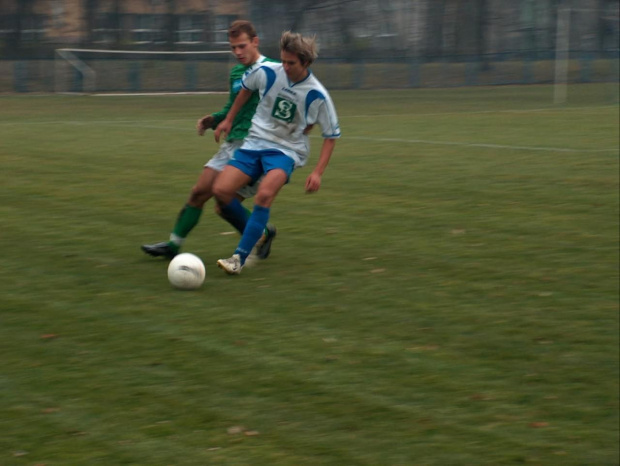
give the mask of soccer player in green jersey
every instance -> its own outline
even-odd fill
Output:
[[[198,223],[205,203],[213,196],[212,188],[215,180],[232,156],[235,150],[240,147],[249,130],[259,99],[258,93],[254,93],[235,118],[230,132],[218,151],[205,165],[185,205],[180,211],[169,240],[161,243],[141,245],[142,250],[151,256],[171,259],[178,254],[187,236]],[[207,129],[215,129],[225,118],[241,88],[241,80],[245,73],[261,63],[274,61],[263,56],[259,50],[259,41],[255,28],[249,21],[239,20],[232,23],[228,30],[228,36],[231,50],[240,63],[231,69],[229,81],[230,85],[229,100],[221,111],[206,115],[197,121],[197,133],[202,136]],[[257,258],[266,259],[270,252],[272,242],[276,234],[276,228],[268,224],[263,236],[257,243],[255,251]],[[233,215],[218,211],[218,213],[242,234],[250,214],[249,210]],[[242,187],[236,194],[240,201],[253,196],[256,192],[258,183]]]

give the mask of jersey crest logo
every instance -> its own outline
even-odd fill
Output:
[[[293,121],[296,111],[296,104],[292,102],[281,97],[277,97],[272,112],[272,116],[277,119],[290,123]]]

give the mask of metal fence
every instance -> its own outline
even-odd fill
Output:
[[[259,31],[262,51],[269,56],[278,57],[277,44],[280,33],[286,28],[318,36],[321,51],[313,70],[331,89],[362,89],[440,87],[566,82],[573,83],[618,82],[618,53],[620,37],[618,0],[234,0],[237,16],[224,7],[231,0],[171,0],[164,2],[141,0],[74,0],[74,5],[84,10],[72,13],[78,33],[70,44],[54,42],[67,39],[50,33],[70,13],[56,14],[45,0],[0,0],[0,30],[0,92],[52,92],[59,89],[69,92],[159,92],[226,91],[226,61],[181,58],[162,61],[156,56],[146,59],[131,57],[101,60],[94,57],[79,57],[97,76],[95,87],[85,81],[84,73],[70,67],[60,71],[54,63],[54,50],[63,47],[147,50],[214,50],[226,48],[226,24],[238,16],[251,18]],[[558,63],[562,63],[563,75],[558,77]]]
[[[228,59],[202,60],[179,58],[173,59],[93,59],[84,61],[97,75],[96,83],[93,88],[86,88],[83,75],[70,66],[65,66],[60,72],[53,59],[39,60],[0,60],[0,92],[7,93],[46,92],[192,92],[227,91],[227,72],[232,63]],[[555,82],[556,62],[552,57],[535,59],[507,53],[483,57],[442,57],[435,60],[423,60],[414,58],[361,60],[353,62],[336,59],[319,59],[313,66],[313,71],[329,89],[394,89],[522,84],[547,84]],[[617,54],[602,55],[584,54],[572,54],[568,64],[567,83],[619,83],[619,62]]]

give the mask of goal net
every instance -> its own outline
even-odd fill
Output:
[[[55,50],[54,69],[54,87],[56,93],[179,93],[222,92],[228,91],[228,70],[237,62],[229,51],[196,51],[186,52],[77,49],[63,48]]]

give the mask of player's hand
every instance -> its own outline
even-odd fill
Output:
[[[196,126],[197,131],[199,136],[203,136],[206,130],[212,128],[213,126],[214,121],[214,117],[211,115],[206,115],[198,120]]]
[[[308,193],[312,193],[318,191],[320,187],[321,183],[321,176],[313,172],[308,176],[305,186],[305,191]]]
[[[215,136],[215,141],[219,143],[220,141],[220,136],[223,134],[229,134],[232,126],[232,123],[225,119],[218,125],[214,132]]]
[[[306,127],[303,132],[304,135],[308,135],[312,130],[314,126],[314,124],[306,126]]]

